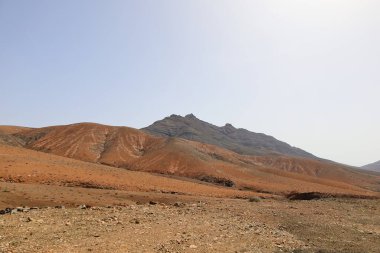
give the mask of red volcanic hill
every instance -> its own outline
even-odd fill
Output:
[[[1,192],[0,206],[5,207],[10,203],[21,204],[16,202],[18,200],[34,203],[40,199],[46,199],[46,195],[38,189],[38,185],[77,187],[99,189],[107,189],[128,191],[157,192],[162,192],[179,193],[199,196],[232,197],[238,196],[245,197],[255,193],[242,192],[235,189],[203,184],[160,176],[149,173],[134,171],[86,162],[18,147],[0,144],[0,186],[3,190],[3,182],[10,183],[26,183],[31,185],[27,189],[33,189],[35,201],[25,199],[24,194],[20,195],[17,191],[11,193]],[[46,202],[50,202],[60,203],[60,199],[50,200]],[[74,200],[79,196],[74,193],[72,203],[78,203]],[[45,188],[52,189],[60,190],[56,188]],[[69,192],[74,191],[69,188]],[[103,196],[98,196],[97,199]]]
[[[0,126],[0,144],[4,144],[14,146],[23,146],[25,143],[20,139],[12,135],[24,130],[28,130],[29,128],[13,126]]]
[[[238,189],[274,193],[287,193],[291,191],[307,192],[312,191],[339,194],[362,195],[377,195],[380,188],[380,177],[361,172],[339,164],[307,158],[299,158],[281,155],[253,156],[238,154],[232,151],[208,144],[177,138],[153,136],[142,131],[133,128],[108,126],[91,123],[78,124],[31,129],[24,129],[20,128],[14,131],[0,129],[7,138],[11,138],[21,146],[25,148],[92,163],[101,164],[136,171],[159,173],[178,178],[183,181],[194,180]]]

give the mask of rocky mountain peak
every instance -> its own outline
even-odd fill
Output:
[[[190,119],[197,119],[197,118],[194,114],[190,113],[191,114],[187,114],[185,117],[185,118]]]
[[[231,128],[236,129],[232,124],[228,123],[226,123],[224,127],[227,128]]]
[[[216,126],[207,122],[198,119],[194,114],[190,113],[184,117],[177,115],[172,115],[171,117],[160,120],[147,127],[142,129],[146,132],[157,136],[168,137],[176,137],[190,140],[214,145],[231,150],[239,154],[248,155],[268,155],[279,154],[299,157],[316,158],[313,155],[303,150],[293,147],[286,143],[278,140],[271,136],[263,134],[252,132],[242,129],[236,129],[232,124],[228,123],[221,127]]]
[[[232,124],[228,123],[226,123],[225,126],[222,127],[223,131],[228,134],[233,132],[237,130]]]

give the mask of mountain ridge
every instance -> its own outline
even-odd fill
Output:
[[[380,159],[379,161],[365,165],[361,167],[361,169],[373,171],[378,172],[380,172]]]
[[[281,155],[255,156],[241,155],[232,151],[217,146],[179,138],[154,136],[137,129],[126,127],[109,126],[93,123],[79,123],[75,124],[21,130],[9,135],[17,139],[20,145],[24,148],[92,163],[101,164],[124,169],[182,177],[218,185],[224,187],[232,187],[236,189],[284,194],[295,190],[301,192],[314,191],[338,194],[365,195],[373,195],[380,191],[379,176],[373,176],[365,172],[359,173],[339,164],[307,158],[294,157]]]
[[[220,127],[199,119],[193,114],[189,114],[183,117],[179,115],[172,114],[172,115],[161,120],[155,122],[149,126],[141,129],[146,132],[157,136],[166,137],[176,137],[210,144],[225,148],[240,154],[245,155],[287,155],[306,158],[319,159],[316,156],[299,148],[292,146],[285,142],[278,140],[272,136],[261,133],[252,132],[243,128],[235,128],[232,124],[228,123],[221,127]]]

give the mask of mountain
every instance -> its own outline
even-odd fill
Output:
[[[26,129],[6,134],[17,141],[22,148],[17,146],[18,150],[33,150],[42,152],[92,163],[95,166],[102,165],[135,171],[154,173],[176,178],[180,180],[214,185],[246,191],[265,192],[279,194],[284,194],[294,191],[304,192],[313,191],[337,194],[362,195],[376,195],[380,188],[380,176],[374,176],[362,171],[357,171],[348,167],[326,161],[299,157],[280,155],[252,156],[240,154],[217,146],[179,138],[154,136],[140,130],[127,127],[121,127],[109,126],[91,123],[79,123],[77,124],[30,129]],[[75,178],[73,170],[68,170],[66,176]],[[98,173],[107,177],[107,170]],[[12,157],[7,157],[5,162],[12,161]],[[47,166],[44,173],[49,174]],[[6,173],[12,173],[13,169]],[[90,176],[91,172],[87,170]]]
[[[132,191],[157,192],[169,192],[205,196],[243,196],[248,194],[232,188],[219,187],[171,178],[160,175],[149,173],[134,171],[81,161],[51,154],[18,147],[0,144],[0,183],[24,183],[28,184],[32,192],[41,188],[37,185],[64,186],[70,187],[72,193],[74,187],[100,189],[108,189]],[[8,197],[10,202],[15,202],[26,194],[13,194],[13,191],[7,195],[1,195],[6,199],[0,198],[0,206],[5,203]],[[51,202],[51,198],[46,199],[48,195],[39,193],[34,200],[25,199],[22,201],[34,201],[38,199]],[[59,192],[53,192],[51,197],[56,198],[57,204],[61,201]],[[95,193],[100,194],[93,199],[103,199],[108,197],[99,193]],[[70,201],[75,202],[78,196],[74,194]]]
[[[286,143],[278,140],[271,136],[260,133],[256,133],[240,128],[236,128],[230,124],[220,127],[208,123],[199,119],[192,114],[189,114],[184,117],[177,115],[172,115],[156,122],[142,130],[153,135],[167,137],[176,137],[210,144],[225,148],[240,154],[247,155],[283,155],[308,158],[318,158],[313,155],[299,148],[293,147]]]
[[[29,128],[13,126],[0,126],[0,144],[5,144],[13,146],[17,146],[19,147],[24,145],[23,141],[13,135],[21,131],[31,129]]]
[[[378,161],[373,163],[360,167],[363,169],[373,171],[380,172],[380,161]]]

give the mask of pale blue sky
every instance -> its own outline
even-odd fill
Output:
[[[34,127],[87,121],[140,128],[171,114],[194,114],[202,119],[218,125],[228,123],[257,132],[264,132],[322,157],[353,165],[363,165],[380,159],[380,0],[294,0],[230,1],[214,0],[162,1],[158,0],[120,1],[69,0],[61,1],[28,1],[0,0],[0,124],[22,125]]]

